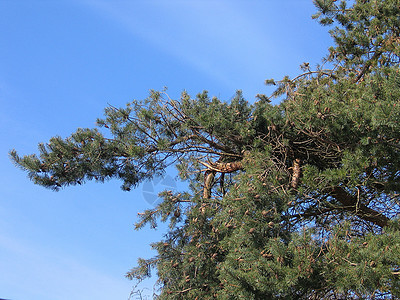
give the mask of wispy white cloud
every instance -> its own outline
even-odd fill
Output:
[[[246,73],[251,74],[257,72],[261,63],[260,56],[267,56],[272,47],[267,35],[251,19],[243,13],[229,1],[148,1],[144,2],[134,1],[130,2],[124,1],[91,1],[86,1],[92,8],[121,25],[132,34],[145,40],[196,69],[206,74],[215,80],[231,88],[237,88],[235,80],[235,73]]]

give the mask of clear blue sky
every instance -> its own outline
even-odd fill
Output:
[[[74,0],[0,0],[0,207],[0,297],[16,300],[111,299],[127,299],[133,283],[125,278],[124,274],[135,265],[138,257],[151,257],[149,243],[159,240],[163,229],[134,231],[133,226],[139,212],[152,206],[145,196],[146,188],[142,186],[131,192],[121,192],[118,181],[99,184],[91,183],[54,192],[34,185],[9,160],[8,151],[14,147],[21,154],[35,153],[38,142],[45,142],[54,135],[67,136],[79,127],[92,127],[107,105],[122,106],[133,98],[140,99],[146,97],[149,89],[161,89],[167,85],[170,97],[177,98],[184,89],[193,95],[205,89],[214,95],[228,101],[239,88],[250,102],[256,94],[269,92],[264,85],[264,79],[298,74],[300,63],[307,61],[314,65],[326,54],[331,41],[327,30],[311,19],[314,9],[311,0],[159,0],[106,1]],[[152,286],[150,281],[143,284],[142,288]]]

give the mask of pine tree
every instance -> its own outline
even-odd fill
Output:
[[[159,252],[153,259],[140,259],[137,266],[127,273],[127,278],[141,280],[156,270],[159,286],[159,299],[381,299],[400,298],[400,228],[399,223],[400,201],[400,68],[400,0],[357,0],[350,6],[346,1],[314,0],[318,13],[314,16],[322,25],[335,26],[330,32],[335,42],[322,64],[313,71],[307,62],[302,65],[303,73],[293,79],[286,77],[279,81],[267,80],[267,84],[277,85],[272,96],[284,98],[279,105],[272,105],[268,96],[258,94],[258,101],[250,105],[239,91],[231,102],[225,102],[204,92],[193,98],[184,92],[179,100],[173,100],[164,92],[152,91],[146,100],[129,102],[125,108],[108,107],[105,111],[105,118],[97,120],[100,129],[79,129],[68,138],[55,137],[45,144],[39,144],[39,155],[20,156],[13,150],[10,154],[14,162],[28,173],[30,180],[53,190],[91,180],[102,182],[111,178],[120,178],[124,190],[128,191],[143,181],[162,174],[172,164],[178,169],[181,179],[189,183],[189,189],[181,192],[164,191],[159,205],[140,214],[141,219],[135,227],[155,226],[157,222],[169,222],[169,230],[163,239],[151,246]],[[101,132],[109,129],[108,138]]]

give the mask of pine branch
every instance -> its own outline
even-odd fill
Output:
[[[362,219],[373,223],[381,227],[386,227],[389,223],[390,219],[381,213],[372,209],[368,207],[364,204],[360,202],[358,198],[349,194],[341,187],[336,187],[332,189],[332,196],[343,205],[343,208],[353,213]]]

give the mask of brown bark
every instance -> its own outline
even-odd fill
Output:
[[[217,162],[215,163],[207,163],[200,161],[198,162],[205,166],[210,170],[217,172],[224,173],[230,173],[234,172],[238,170],[242,170],[243,168],[242,162],[241,161],[237,161],[226,163]]]
[[[216,171],[208,170],[205,172],[204,179],[203,198],[206,199],[212,198],[211,197],[211,190],[215,176]]]
[[[291,184],[290,184],[292,188],[296,189],[299,183],[301,172],[301,160],[298,158],[297,158],[293,161],[293,165],[292,170],[293,171],[292,176]]]
[[[208,199],[211,197],[211,189],[214,182],[215,175],[217,172],[222,173],[231,173],[243,169],[242,161],[238,161],[226,163],[217,162],[215,163],[207,163],[199,161],[202,165],[206,166],[207,168],[204,175],[204,179],[203,198]]]

